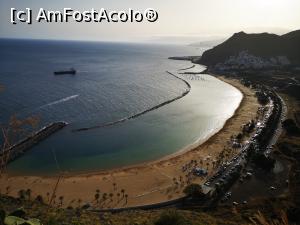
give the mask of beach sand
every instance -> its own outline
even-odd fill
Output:
[[[203,144],[188,151],[181,152],[156,161],[130,167],[104,171],[91,174],[72,175],[64,174],[60,180],[57,188],[55,201],[52,204],[59,205],[59,197],[63,195],[63,207],[73,206],[73,208],[86,203],[101,208],[114,208],[143,205],[156,203],[178,198],[183,196],[182,190],[189,182],[204,183],[206,178],[187,178],[187,172],[182,171],[183,165],[191,165],[191,160],[197,160],[198,166],[208,168],[209,174],[214,173],[213,162],[227,144],[231,136],[240,133],[242,125],[255,118],[257,110],[259,105],[254,95],[254,91],[245,87],[236,80],[221,78],[220,79],[236,87],[243,93],[244,97],[235,113],[226,123],[222,129]],[[8,174],[3,174],[0,180],[1,193],[5,193],[12,196],[17,196],[20,189],[31,189],[33,199],[37,195],[42,195],[45,202],[49,201],[49,197],[52,193],[58,178],[54,177],[20,176],[15,176]],[[96,200],[95,196],[97,188],[100,192],[100,198]],[[103,193],[107,194],[105,200],[103,198]]]

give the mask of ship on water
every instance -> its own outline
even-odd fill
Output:
[[[73,68],[69,69],[71,70],[56,71],[55,70],[54,75],[64,75],[68,74],[75,75],[76,74],[76,70]]]

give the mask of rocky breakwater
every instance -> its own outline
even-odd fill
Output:
[[[1,152],[0,153],[0,169],[4,168],[7,164],[13,161],[24,154],[27,151],[35,145],[45,139],[52,134],[56,132],[66,126],[68,124],[65,122],[55,122],[46,126],[14,145],[9,148],[5,149]]]
[[[168,73],[168,74],[180,80],[185,83],[187,87],[184,91],[183,93],[178,96],[173,98],[154,106],[155,107],[150,108],[133,115],[126,117],[122,118],[118,120],[102,124],[94,126],[75,129],[74,128],[73,132],[78,132],[90,130],[95,129],[112,126],[117,124],[125,122],[129,120],[134,119],[147,113],[157,109],[161,107],[171,103],[182,98],[187,95],[190,91],[191,90],[191,86],[187,81],[180,77],[168,71],[165,72]]]

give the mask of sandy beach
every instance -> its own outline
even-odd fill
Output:
[[[243,94],[243,100],[233,116],[227,121],[222,129],[207,141],[199,146],[195,147],[188,151],[183,151],[156,161],[130,167],[98,172],[99,173],[77,175],[63,174],[58,184],[54,204],[58,206],[62,200],[62,207],[70,206],[75,207],[87,203],[99,208],[113,208],[142,205],[156,203],[173,199],[183,196],[182,191],[187,184],[192,182],[203,183],[206,178],[195,177],[187,175],[187,171],[196,165],[208,169],[209,175],[215,171],[214,162],[227,145],[231,136],[240,133],[242,125],[255,118],[257,110],[259,105],[254,95],[254,91],[245,87],[236,80],[232,80],[221,78],[220,79],[238,88]],[[1,193],[5,193],[12,196],[18,196],[18,192],[22,189],[31,189],[32,197],[39,195],[43,196],[44,201],[48,202],[59,177],[16,176],[8,174],[3,174],[0,180]],[[226,157],[231,158],[236,152],[233,151]],[[191,163],[191,159],[196,162]],[[186,170],[182,170],[183,166]]]

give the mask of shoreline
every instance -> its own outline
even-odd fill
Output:
[[[115,191],[112,187],[112,183],[117,183],[117,186],[126,187],[129,193],[130,198],[126,207],[131,206],[143,205],[151,203],[155,203],[182,197],[182,187],[176,188],[179,190],[173,190],[174,182],[174,178],[179,179],[178,176],[183,177],[181,166],[187,164],[190,160],[200,156],[204,158],[208,156],[216,159],[217,153],[214,147],[211,150],[211,145],[216,145],[220,150],[224,145],[228,137],[238,131],[230,129],[229,134],[227,130],[229,129],[231,124],[236,123],[235,127],[239,128],[241,124],[234,120],[239,117],[242,111],[248,112],[248,109],[242,110],[248,102],[246,101],[251,90],[249,88],[248,93],[240,89],[242,86],[238,81],[217,77],[219,79],[237,88],[243,95],[242,99],[231,117],[225,121],[222,127],[206,139],[201,142],[194,143],[183,149],[178,151],[174,154],[168,155],[157,160],[146,162],[139,164],[100,171],[78,174],[64,174],[60,186],[59,193],[64,194],[65,198],[70,201],[74,196],[79,197],[86,202],[91,202],[95,190],[99,187],[103,194],[103,190]],[[9,184],[17,190],[12,191],[11,195],[15,196],[18,189],[30,186],[35,193],[50,190],[57,178],[54,176],[14,176],[6,173],[6,179],[0,179],[0,184],[5,185],[5,183]],[[101,206],[101,208],[112,208],[119,207],[120,203],[115,206],[111,205],[105,206]],[[249,102],[249,107],[254,109],[252,113],[256,112],[257,105],[252,106]],[[204,182],[203,178],[197,178],[193,181],[200,182]],[[90,189],[84,193],[80,193],[83,187]],[[172,194],[167,196],[162,192],[167,190]],[[245,122],[252,116],[244,115],[247,119],[242,120]],[[132,184],[133,178],[137,181],[136,185]],[[210,174],[213,172],[213,169],[208,169]],[[73,190],[69,189],[73,187]],[[223,137],[225,134],[226,138]]]
[[[220,133],[224,129],[226,125],[235,115],[243,103],[245,99],[244,97],[244,93],[239,90],[238,88],[227,82],[225,78],[219,77],[214,76],[216,75],[208,74],[232,86],[238,90],[242,94],[242,98],[237,107],[229,118],[225,120],[223,124],[220,128],[215,130],[205,138],[200,140],[199,139],[192,143],[182,148],[175,152],[159,158],[154,160],[150,160],[130,165],[126,166],[121,166],[109,169],[100,169],[96,171],[82,172],[63,172],[65,178],[75,177],[79,176],[87,177],[102,174],[124,171],[132,169],[138,169],[146,166],[150,166],[157,163],[163,163],[174,158],[179,157],[184,154],[195,149],[200,147],[203,145],[212,138]],[[57,175],[27,175],[15,173],[11,172],[12,173],[6,173],[11,177],[32,177],[49,178],[53,178],[59,176]],[[184,82],[188,84],[189,89],[192,89],[189,83],[183,79],[178,77],[170,72],[166,71],[167,73],[176,77]],[[188,93],[184,93],[180,98],[184,97]],[[176,99],[177,101],[177,96]]]

